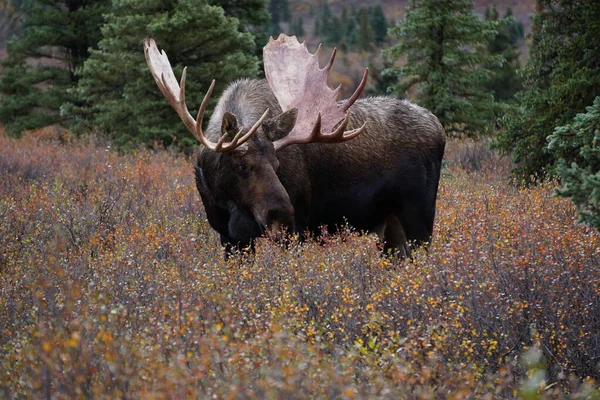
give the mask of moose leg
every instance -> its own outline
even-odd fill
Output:
[[[244,254],[254,253],[254,243],[251,239],[250,242],[244,244],[239,242],[237,243],[232,243],[225,235],[220,235],[221,244],[224,248],[224,256],[225,260],[226,260],[235,255]]]
[[[377,226],[374,230],[383,246],[383,253],[392,255],[404,258],[410,255],[410,250],[408,246],[405,233],[399,218],[393,214],[384,219],[386,220]]]
[[[398,217],[404,229],[406,237],[410,242],[410,247],[418,247],[430,242],[433,228],[433,213],[425,209],[425,207],[411,206],[405,206],[405,207]]]

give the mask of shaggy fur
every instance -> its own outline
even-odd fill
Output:
[[[387,248],[407,256],[410,242],[416,245],[431,241],[441,164],[445,146],[445,134],[437,118],[428,111],[409,102],[387,97],[360,98],[350,109],[350,122],[347,129],[357,128],[367,121],[367,129],[356,138],[343,143],[293,145],[275,153],[270,139],[278,128],[278,135],[287,133],[289,122],[279,118],[281,109],[265,80],[240,80],[231,84],[223,94],[209,122],[206,136],[215,142],[222,133],[225,112],[235,114],[238,125],[232,128],[251,127],[267,108],[271,109],[268,118],[254,138],[231,153],[215,153],[206,148],[200,152],[196,169],[197,185],[206,209],[210,225],[220,233],[225,246],[247,246],[264,232],[264,225],[277,220],[298,232],[318,232],[323,225],[331,232],[346,221],[355,228],[377,233]],[[250,168],[249,176],[240,172],[240,163]]]

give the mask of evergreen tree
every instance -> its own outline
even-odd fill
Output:
[[[600,93],[600,10],[600,2],[593,0],[538,0],[538,12],[534,17],[533,41],[530,51],[530,57],[524,72],[525,90],[518,95],[519,106],[513,108],[501,121],[503,129],[496,138],[495,146],[507,154],[511,154],[515,163],[514,175],[526,184],[550,174],[556,163],[556,155],[546,147],[546,138],[556,126],[563,126],[572,121],[576,114],[584,111]],[[576,159],[576,154],[560,154],[566,160]]]
[[[314,23],[314,28],[313,35],[316,36],[320,36],[321,34],[321,26],[319,18],[315,18]]]
[[[333,20],[334,16],[328,4],[329,3],[325,3],[319,7],[317,11],[315,30],[315,35],[318,36],[331,37],[332,33]]]
[[[161,49],[167,53],[176,75],[180,78],[183,66],[188,66],[188,80],[186,84],[187,104],[193,114],[213,77],[217,82],[213,103],[218,93],[232,80],[242,76],[253,76],[257,74],[258,58],[254,56],[255,46],[252,35],[239,29],[238,19],[227,17],[221,7],[209,5],[206,0],[180,0],[169,2],[158,0],[135,2],[128,0],[113,0],[113,9],[102,29],[103,38],[99,44],[101,49],[93,52],[80,72],[81,78],[77,91],[80,97],[88,100],[83,107],[66,106],[64,111],[78,116],[80,127],[92,126],[106,133],[120,146],[134,146],[158,142],[167,145],[174,143],[184,146],[196,144],[158,89],[146,65],[141,42],[146,37],[153,37]]]
[[[357,39],[356,30],[356,22],[354,18],[350,15],[346,6],[344,5],[342,9],[340,24],[344,46],[352,46],[356,43]]]
[[[222,7],[227,17],[234,17],[238,19],[239,23],[238,27],[240,31],[256,32],[258,27],[262,27],[269,19],[269,13],[267,7],[267,0],[246,0],[242,1],[238,0],[209,0],[207,4]]]
[[[238,29],[242,32],[248,32],[253,34],[255,43],[257,44],[255,52],[256,56],[262,59],[262,48],[268,41],[270,34],[269,30],[264,28],[270,19],[270,16],[267,8],[268,0],[209,0],[209,4],[223,8],[224,12],[227,17],[236,17],[239,21]]]
[[[356,33],[356,40],[358,49],[362,51],[371,51],[375,43],[375,32],[372,27],[369,18],[369,14],[368,10],[362,9],[359,14],[359,22],[358,27]]]
[[[326,31],[327,32],[325,40],[325,44],[332,46],[337,46],[342,38],[342,31],[340,19],[333,14],[330,19],[329,25]]]
[[[587,113],[578,114],[572,123],[555,129],[552,135],[548,137],[549,149],[559,157],[557,172],[561,179],[562,188],[557,191],[560,196],[570,197],[576,206],[580,217],[580,222],[583,222],[600,230],[600,96],[595,99],[593,106],[587,107]]]
[[[397,77],[393,74],[389,73],[392,67],[392,63],[388,59],[384,58],[381,66],[373,64],[369,65],[369,79],[371,83],[366,89],[367,94],[372,96],[385,95],[389,94],[389,90],[397,81]]]
[[[489,54],[502,56],[504,60],[502,67],[492,76],[485,86],[486,89],[494,94],[495,99],[502,102],[516,102],[515,94],[522,89],[522,79],[519,72],[521,68],[519,60],[520,53],[519,48],[519,42],[524,38],[516,35],[514,27],[519,25],[512,18],[512,14],[508,9],[504,19],[500,20],[498,12],[495,5],[491,8],[486,8],[485,16],[486,20],[491,21],[500,22],[497,35],[488,43],[487,48]]]
[[[291,14],[289,8],[288,0],[269,0],[268,5],[268,9],[270,16],[270,20],[269,25],[267,30],[271,36],[277,37],[282,31],[280,26],[280,22],[291,22]]]
[[[524,39],[524,27],[522,23],[517,21],[513,18],[513,14],[512,10],[509,6],[506,11],[505,18],[509,20],[508,27],[509,34],[511,43],[516,44]]]
[[[21,22],[21,15],[20,11],[14,1],[8,0],[0,0],[0,43],[4,43],[8,39],[19,29]]]
[[[377,45],[381,45],[385,40],[388,30],[388,23],[384,13],[383,9],[379,3],[378,3],[369,10],[369,21],[372,28],[374,32],[375,40]]]
[[[290,22],[291,20],[291,13],[289,8],[289,4],[288,0],[279,0],[280,6],[281,20],[285,22]]]
[[[8,58],[3,62],[4,73],[0,78],[0,119],[9,134],[18,135],[25,130],[56,123],[68,123],[59,112],[61,105],[67,101],[75,101],[68,90],[77,84],[78,78],[75,72],[87,58],[89,49],[97,47],[97,43],[100,39],[100,26],[103,21],[102,14],[108,10],[108,1],[56,0],[25,1],[22,6],[22,11],[25,18],[22,33],[8,43]]]
[[[482,89],[485,82],[491,77],[492,73],[487,66],[494,65],[501,65],[501,56],[489,56],[485,51],[485,46],[496,34],[497,21],[482,21],[473,13],[473,4],[471,0],[414,0],[408,8],[403,21],[390,30],[392,35],[398,40],[398,44],[384,51],[384,55],[392,61],[406,57],[406,65],[393,67],[386,71],[398,77],[398,83],[390,89],[401,97],[413,86],[417,86],[416,101],[436,115],[449,134],[464,134],[472,136],[486,132],[492,123],[494,113],[499,107],[490,93]]]
[[[278,0],[269,0],[268,8],[270,16],[270,19],[268,29],[269,35],[276,38],[281,33],[280,20],[281,22],[280,1]]]
[[[301,37],[305,35],[304,26],[304,22],[302,17],[298,17],[297,22],[296,34]]]
[[[291,34],[301,37],[305,35],[303,18],[301,17],[297,17],[299,18],[294,19],[291,24],[290,26],[291,32]]]

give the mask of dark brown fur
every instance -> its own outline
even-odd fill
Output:
[[[221,235],[222,243],[227,246],[247,246],[264,232],[264,226],[276,221],[280,222],[299,232],[309,231],[316,232],[325,224],[331,232],[346,221],[358,229],[377,233],[388,249],[408,254],[407,240],[416,244],[428,242],[432,236],[436,197],[445,142],[444,132],[436,117],[426,110],[408,102],[386,97],[360,98],[349,110],[351,117],[347,129],[357,128],[367,121],[367,129],[355,139],[342,143],[293,145],[275,153],[272,141],[286,134],[294,125],[288,113],[281,117],[281,110],[265,80],[241,80],[230,85],[221,98],[210,120],[206,136],[214,142],[223,134],[236,131],[238,127],[250,127],[268,107],[270,117],[252,139],[231,153],[216,153],[204,148],[197,159],[197,183],[210,223]],[[239,168],[240,162],[250,169],[250,173],[245,175]],[[228,112],[234,114],[238,125],[232,124]]]

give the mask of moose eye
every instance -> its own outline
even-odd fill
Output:
[[[240,164],[238,164],[238,171],[243,174],[247,174],[249,172],[249,168],[246,164],[242,163]]]

